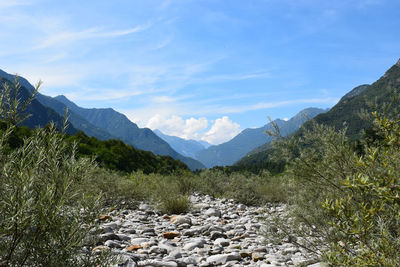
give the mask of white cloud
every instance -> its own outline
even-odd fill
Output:
[[[215,120],[215,122],[209,131],[204,134],[204,135],[201,139],[208,142],[212,144],[219,144],[228,141],[238,134],[240,131],[240,125],[230,120],[228,116],[224,116],[221,118],[219,118]]]
[[[205,117],[196,118],[192,117],[186,120],[179,116],[174,115],[167,117],[157,114],[149,119],[146,125],[148,128],[161,130],[165,134],[180,137],[186,139],[203,140],[213,144],[219,144],[230,140],[240,132],[240,125],[234,122],[226,116],[216,119],[210,128],[206,131],[208,125],[208,121]]]
[[[197,119],[193,117],[185,120],[181,117],[174,115],[168,118],[165,117],[158,114],[149,119],[147,123],[146,127],[153,129],[159,129],[164,133],[168,135],[177,136],[186,139],[200,139],[201,131],[206,129],[208,125],[207,119],[203,117]]]

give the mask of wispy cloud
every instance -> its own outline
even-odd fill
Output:
[[[262,102],[251,105],[239,106],[230,106],[216,107],[212,109],[206,109],[213,113],[231,114],[234,113],[244,113],[244,112],[257,110],[287,106],[298,104],[328,104],[336,104],[339,100],[339,98],[331,97],[321,98],[297,99],[291,100],[272,102]]]
[[[0,0],[0,8],[5,8],[17,6],[31,5],[32,3],[32,1],[22,0]]]
[[[173,40],[173,36],[172,35],[168,37],[157,44],[158,45],[152,46],[151,45],[150,50],[154,50],[153,51],[162,49],[168,46]]]
[[[261,79],[268,78],[272,77],[271,73],[267,71],[255,71],[257,72],[243,73],[233,74],[213,75],[203,78],[199,78],[192,81],[199,83],[223,82],[228,81],[236,81],[252,79]]]
[[[107,31],[101,28],[91,28],[79,31],[66,31],[58,33],[52,33],[48,35],[49,36],[34,48],[36,49],[43,49],[62,44],[62,45],[67,44],[87,39],[102,38],[109,38],[118,37],[140,32],[145,30],[151,27],[151,22],[146,24],[140,25],[132,28],[124,29],[117,30]]]
[[[81,87],[79,91],[75,92],[66,93],[66,96],[72,100],[89,101],[112,101],[122,99],[129,97],[138,96],[148,93],[149,92],[144,91],[128,90],[130,89],[116,91],[109,88],[103,88],[105,89],[97,88],[93,89]]]

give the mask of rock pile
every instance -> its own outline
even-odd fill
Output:
[[[191,212],[185,215],[170,216],[159,214],[148,205],[143,203],[135,210],[114,211],[102,217],[101,233],[100,238],[103,244],[93,249],[98,251],[109,249],[122,256],[120,262],[116,267],[155,266],[175,267],[182,266],[260,266],[264,267],[271,266],[292,266],[300,264],[305,267],[310,258],[304,250],[290,243],[282,243],[281,245],[265,244],[262,232],[262,228],[265,223],[265,208],[250,207],[236,203],[232,200],[222,199],[214,199],[209,196],[194,195],[191,197],[192,207]],[[268,208],[270,212],[284,212],[284,205]],[[309,266],[322,266],[318,263]]]

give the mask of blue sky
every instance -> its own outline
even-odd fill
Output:
[[[82,107],[111,107],[123,113],[141,127],[158,128],[167,134],[194,139],[201,139],[217,144],[228,140],[245,128],[262,126],[268,122],[267,118],[290,118],[302,109],[309,107],[330,108],[347,92],[357,85],[373,82],[400,58],[400,0],[265,0],[229,1],[173,0],[109,1],[0,0],[0,68],[10,73],[17,73],[35,83],[40,79],[44,82],[41,93],[53,96],[63,94]]]

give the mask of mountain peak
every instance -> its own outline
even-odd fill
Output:
[[[358,95],[364,91],[371,86],[367,84],[363,84],[363,85],[358,86],[354,88],[349,92],[342,97],[341,100],[341,101],[352,98],[353,97]]]
[[[399,59],[396,64],[396,66],[399,66],[400,68],[400,59]]]

